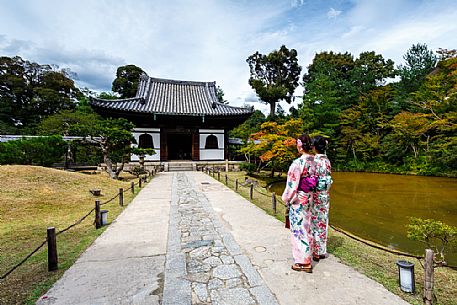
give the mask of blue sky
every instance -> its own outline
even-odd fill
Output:
[[[283,44],[298,51],[300,65],[305,69],[311,62],[316,52],[326,51],[349,52],[356,56],[365,51],[373,51],[393,60],[397,65],[403,63],[402,56],[413,43],[426,43],[432,51],[440,48],[457,49],[457,8],[455,0],[313,0],[131,0],[86,0],[72,1],[50,0],[0,0],[0,56],[10,56],[19,55],[26,59],[43,64],[56,64],[63,68],[69,68],[78,75],[77,85],[98,91],[109,91],[118,65],[135,64],[154,77],[183,80],[214,81],[221,86],[231,105],[241,106],[245,103],[253,104],[257,109],[268,110],[267,106],[257,102],[256,95],[248,84],[249,68],[245,61],[247,57],[257,51],[265,54],[277,49]],[[298,88],[295,94],[302,95],[302,89]]]

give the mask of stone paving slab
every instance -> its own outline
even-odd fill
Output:
[[[93,305],[112,304],[160,304],[162,295],[165,264],[171,190],[172,174],[161,173],[151,180],[108,228],[82,255],[71,268],[66,271],[61,279],[43,296],[38,300],[37,305],[50,305],[89,304]]]
[[[166,305],[195,304],[260,305],[335,304],[402,305],[406,303],[380,285],[341,263],[333,255],[315,265],[313,275],[290,270],[292,262],[289,231],[277,220],[211,177],[201,172],[159,173],[140,193],[126,209],[46,294],[36,304],[162,304]]]
[[[190,173],[179,172],[174,174],[170,218],[168,247],[163,298],[163,305],[188,304],[234,304],[238,305],[251,304],[257,305],[270,304],[278,304],[273,295],[247,257],[245,256],[231,234],[227,231],[216,215],[206,197],[197,186]]]
[[[383,304],[402,305],[408,303],[387,290],[381,285],[340,262],[333,256],[314,264],[314,269],[312,274],[290,270],[293,262],[291,250],[289,230],[284,228],[284,224],[257,207],[213,178],[201,172],[193,172],[188,174],[195,180],[197,186],[205,195],[220,221],[224,224],[243,254],[247,256],[280,304],[287,305],[301,304],[305,305],[326,304],[348,304],[378,305]],[[262,196],[254,192],[254,196]]]

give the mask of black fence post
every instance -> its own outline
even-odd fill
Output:
[[[54,271],[58,269],[58,258],[57,254],[56,237],[55,228],[53,227],[48,227],[47,230],[47,235],[48,255],[48,271]]]
[[[225,184],[228,185],[228,177],[226,173],[225,176]]]
[[[218,181],[220,181],[220,171],[218,171]]]
[[[254,186],[252,183],[250,186],[250,200],[254,199],[253,198],[253,192]]]
[[[131,185],[131,191],[133,195],[134,193],[135,189],[134,191],[135,187],[135,184],[132,180]]]
[[[238,179],[236,179],[235,184],[235,191],[238,191]]]
[[[277,204],[275,192],[273,192],[272,195],[272,207],[275,215],[277,212]]]
[[[139,188],[143,187],[142,186],[142,179],[140,176],[139,181]]]
[[[95,200],[95,223],[96,229],[97,229],[101,228],[101,221],[100,204],[100,200],[96,199],[98,200]]]
[[[122,206],[123,206],[124,200],[124,193],[123,195],[124,191],[123,188],[119,188],[119,205]]]

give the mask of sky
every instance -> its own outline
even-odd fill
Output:
[[[149,76],[176,80],[213,81],[222,88],[230,105],[237,106],[248,104],[267,113],[269,107],[259,101],[255,93],[248,84],[249,70],[246,59],[257,51],[265,55],[284,46],[297,49],[299,62],[303,68],[302,75],[311,63],[315,54],[324,51],[349,52],[356,57],[363,51],[372,51],[394,61],[396,65],[403,64],[403,56],[414,43],[426,43],[431,51],[440,48],[457,49],[457,0],[227,0],[80,0],[76,1],[52,0],[0,0],[0,56],[20,56],[24,59],[42,64],[52,64],[69,69],[77,74],[76,85],[98,92],[110,91],[118,66],[133,64],[143,69]],[[294,94],[301,97],[303,90],[300,86]],[[290,106],[284,102],[280,105],[287,110]]]

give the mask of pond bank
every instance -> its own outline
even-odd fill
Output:
[[[423,287],[423,270],[419,261],[409,258],[399,256],[369,247],[346,236],[330,229],[329,246],[329,252],[337,256],[346,264],[352,266],[369,277],[374,279],[391,291],[402,296],[404,299],[413,304],[422,304],[422,298],[421,294]],[[437,296],[439,304],[450,304],[455,305],[457,302],[452,296],[457,294],[457,272],[448,268],[437,268],[435,272],[435,292]],[[416,281],[417,292],[412,295],[402,293],[398,288],[398,270],[396,265],[396,261],[402,259],[408,260],[415,263]],[[282,206],[278,204],[278,213],[275,215],[271,209],[271,199],[265,196],[255,196],[253,202],[267,211],[267,213],[274,215],[279,219],[284,220]],[[229,186],[234,189],[234,184],[232,183],[235,179],[244,180],[245,173],[240,172],[238,173],[229,173]],[[247,188],[240,188],[239,191],[244,197],[249,198],[249,192]],[[261,181],[259,185],[264,185]]]

